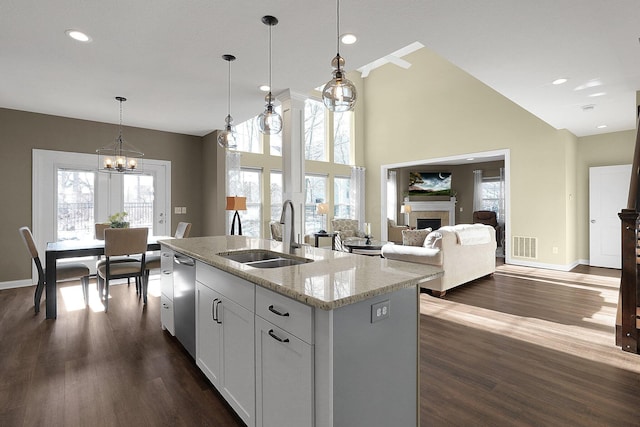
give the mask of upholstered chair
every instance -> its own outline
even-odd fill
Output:
[[[278,241],[282,241],[282,226],[283,225],[278,222],[271,222],[270,225],[271,235],[272,239]]]
[[[402,234],[402,230],[406,230],[410,227],[403,225],[397,225],[395,220],[388,219],[388,231],[387,240],[394,243],[398,244],[402,244],[403,240]]]
[[[150,270],[160,269],[161,265],[161,259],[160,255],[148,254],[146,257],[146,264],[145,268],[147,277],[149,274]],[[175,239],[185,238],[189,237],[190,231],[192,224],[185,222],[179,222],[176,228],[174,236]]]
[[[358,220],[352,219],[333,218],[331,221],[333,231],[337,233],[335,246],[337,250],[348,251],[343,244],[346,240],[357,238],[364,238],[365,234],[359,228],[359,224]]]
[[[498,223],[497,218],[497,214],[493,211],[483,210],[473,211],[473,223],[479,223],[492,226],[496,232],[496,239],[498,246],[503,246],[502,226]]]

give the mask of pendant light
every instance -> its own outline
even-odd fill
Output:
[[[143,153],[132,145],[125,141],[123,137],[122,126],[123,108],[122,103],[126,101],[126,98],[118,96],[114,98],[120,103],[119,131],[118,136],[112,144],[97,149],[98,159],[99,165],[98,170],[102,172],[113,173],[141,173],[142,161]]]
[[[263,134],[268,135],[278,134],[282,128],[282,118],[275,110],[273,105],[272,86],[271,78],[272,70],[272,54],[271,50],[272,44],[272,27],[278,24],[278,18],[268,15],[262,17],[262,22],[269,27],[269,91],[265,98],[266,103],[264,112],[263,112],[257,117],[258,127]]]
[[[340,35],[339,28],[339,19],[340,13],[339,0],[336,0],[337,6],[337,55],[331,60],[331,65],[334,69],[333,74],[333,79],[324,86],[322,93],[323,103],[331,112],[343,112],[350,111],[354,108],[357,96],[356,89],[353,83],[345,77],[343,68],[345,64],[345,60],[339,54]]]
[[[228,62],[228,113],[225,119],[225,125],[224,129],[218,133],[217,141],[220,147],[225,148],[232,149],[236,149],[237,145],[236,140],[235,130],[233,124],[233,119],[230,114],[230,85],[231,87],[230,79],[231,73],[230,69],[231,65],[231,61],[235,61],[236,57],[230,54],[222,55],[222,59]]]

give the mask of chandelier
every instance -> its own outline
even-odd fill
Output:
[[[118,136],[112,144],[103,147],[96,150],[99,160],[98,170],[102,172],[113,173],[141,173],[142,161],[144,154],[134,146],[125,141],[122,134],[122,126],[123,108],[122,104],[127,99],[119,96],[114,98],[120,103],[120,115]]]

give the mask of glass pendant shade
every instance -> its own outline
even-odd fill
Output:
[[[99,165],[97,169],[101,172],[114,173],[142,173],[142,159],[144,155],[141,151],[126,141],[122,135],[122,102],[127,100],[123,97],[114,98],[120,102],[120,117],[119,132],[118,136],[113,143],[96,150]]]
[[[225,122],[225,129],[218,133],[217,142],[221,148],[236,149],[237,147],[235,130],[233,124],[233,120],[231,116],[227,115]]]
[[[265,107],[265,111],[259,115],[257,120],[259,129],[261,133],[268,135],[278,134],[282,129],[282,117],[276,112],[274,107],[272,103],[272,95],[270,91],[265,98],[266,103]]]
[[[227,149],[236,149],[237,147],[235,129],[233,125],[233,119],[230,114],[230,101],[231,97],[230,93],[231,83],[231,78],[230,63],[237,58],[233,55],[229,54],[224,54],[221,58],[228,62],[228,113],[225,119],[225,126],[223,130],[218,133],[217,142],[220,147]]]
[[[324,87],[322,93],[323,103],[328,110],[339,113],[343,112],[350,111],[354,108],[356,102],[357,94],[355,85],[345,77],[343,69],[346,60],[340,56],[339,49],[339,43],[340,11],[339,0],[336,0],[336,17],[337,55],[332,59],[331,64],[334,69],[332,73],[333,77]]]

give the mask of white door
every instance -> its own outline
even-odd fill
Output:
[[[626,208],[631,170],[632,165],[618,165],[616,166],[591,167],[589,171],[589,190],[590,240],[589,262],[591,266],[621,269],[621,224],[618,214],[622,209]]]

